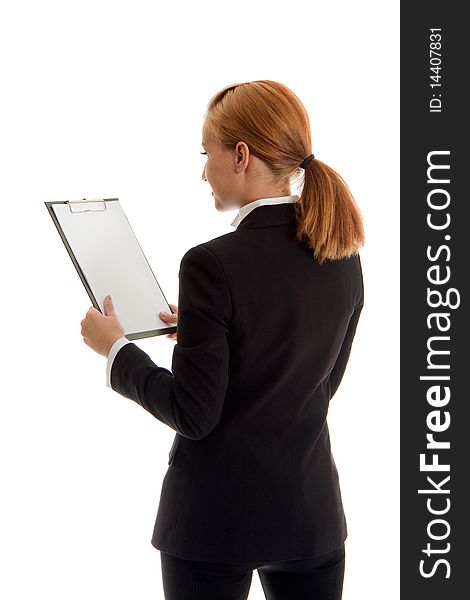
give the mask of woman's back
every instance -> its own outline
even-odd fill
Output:
[[[311,252],[294,238],[292,203],[258,207],[243,219],[236,230],[191,249],[183,258],[180,274],[179,334],[173,357],[172,371],[176,381],[186,381],[176,388],[186,407],[193,401],[192,413],[184,417],[186,429],[175,436],[152,540],[153,546],[181,558],[223,562],[262,562],[314,556],[339,548],[347,533],[336,468],[331,453],[326,419],[329,401],[343,375],[363,300],[363,282],[359,256],[318,264]],[[202,273],[213,273],[194,282],[199,291],[195,297],[191,276],[186,277],[185,260],[198,254]],[[206,322],[209,345],[193,337],[188,331],[203,328]],[[203,364],[208,375],[204,381],[196,380]],[[194,369],[194,378],[188,379],[189,365]]]

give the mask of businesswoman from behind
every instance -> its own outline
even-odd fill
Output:
[[[144,351],[126,339],[110,299],[105,301],[105,315],[91,307],[81,324],[84,342],[107,358],[108,385],[118,393],[134,401],[176,432],[170,452],[151,541],[160,552],[164,593],[167,600],[247,599],[255,568],[268,600],[338,600],[342,597],[347,529],[337,470],[331,450],[327,416],[329,404],[343,378],[364,301],[363,281],[359,249],[365,243],[361,214],[348,187],[339,174],[313,154],[309,119],[302,103],[288,87],[266,79],[226,87],[211,98],[202,128],[203,155],[207,155],[202,176],[211,189],[217,211],[239,210],[230,224],[235,230],[190,248],[181,259],[179,274],[179,300],[174,314],[159,314],[169,324],[178,323],[171,370],[156,365]],[[298,176],[300,195],[291,194],[291,185]]]

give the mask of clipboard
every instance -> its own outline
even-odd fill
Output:
[[[173,313],[131,227],[118,198],[111,199],[44,202],[94,307],[104,314],[104,299],[109,293],[112,297],[114,308],[128,340],[133,340],[171,333],[177,330],[176,325],[169,326],[157,316],[160,310]]]

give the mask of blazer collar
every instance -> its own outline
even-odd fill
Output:
[[[266,203],[259,205],[254,208],[238,222],[236,229],[249,229],[254,228],[274,226],[287,224],[295,222],[295,211],[294,202],[285,202],[273,204]]]

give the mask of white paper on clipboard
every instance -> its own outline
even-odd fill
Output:
[[[45,203],[72,260],[95,307],[104,314],[104,299],[109,293],[112,297],[115,311],[125,331],[125,336],[130,340],[165,334],[176,331],[176,326],[169,326],[157,316],[160,310],[172,312],[153,272],[142,250],[118,199],[104,199]]]

